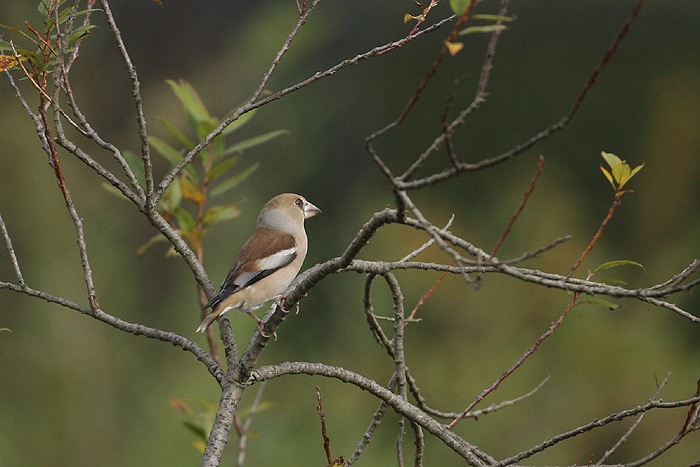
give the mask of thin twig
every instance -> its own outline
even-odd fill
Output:
[[[505,240],[510,233],[516,221],[523,211],[530,197],[534,191],[537,181],[543,170],[545,160],[543,155],[539,155],[538,162],[536,170],[526,192],[524,193],[523,198],[515,213],[511,217],[505,229],[499,238],[491,252],[491,256],[495,256]]]
[[[0,213],[0,231],[5,241],[7,250],[10,256],[10,259],[14,269],[18,282],[21,287],[25,287],[26,286],[21,270],[18,259],[13,246],[12,241],[3,218]]]

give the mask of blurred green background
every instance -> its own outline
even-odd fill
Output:
[[[531,179],[539,153],[547,159],[537,190],[498,256],[513,257],[570,233],[574,239],[527,266],[564,274],[593,235],[611,203],[611,188],[599,172],[601,150],[613,152],[633,165],[646,164],[579,275],[603,262],[621,258],[643,262],[645,269],[619,269],[610,273],[636,287],[652,285],[682,270],[700,251],[700,4],[686,1],[648,2],[613,60],[603,72],[572,125],[512,162],[415,193],[419,206],[437,225],[456,215],[452,230],[488,251],[494,245]],[[218,401],[218,385],[191,355],[159,342],[125,334],[75,312],[4,290],[0,292],[0,326],[12,329],[0,335],[0,465],[111,466],[136,465],[196,465],[200,456],[169,399]],[[324,211],[306,225],[311,247],[306,266],[338,256],[370,214],[392,203],[391,192],[364,150],[364,137],[396,118],[429,66],[448,31],[447,27],[390,54],[352,67],[265,107],[235,137],[243,138],[280,128],[291,134],[245,153],[244,162],[262,165],[226,202],[240,202],[242,217],[211,232],[205,241],[207,271],[218,285],[251,230],[261,204],[284,190],[300,192]],[[700,373],[700,329],[669,311],[623,299],[615,312],[588,305],[577,307],[551,339],[481,407],[525,393],[550,374],[551,379],[537,394],[512,408],[459,425],[456,431],[496,457],[505,457],[593,419],[646,402],[669,371],[672,377],[662,396],[666,401],[691,397]],[[167,1],[115,2],[113,10],[140,77],[150,132],[168,137],[157,117],[166,116],[184,128],[181,107],[164,80],[185,79],[197,89],[211,112],[221,117],[250,96],[296,19],[294,2]],[[464,160],[477,161],[520,144],[567,113],[588,77],[628,14],[632,2],[514,2],[510,13],[518,17],[501,39],[487,101],[454,138]],[[570,295],[489,275],[478,293],[457,277],[448,277],[419,312],[423,321],[407,330],[407,362],[430,404],[442,410],[460,410],[516,360],[563,310]],[[139,257],[135,252],[155,231],[128,203],[106,192],[92,171],[63,155],[64,172],[85,226],[101,306],[123,319],[173,331],[206,344],[195,332],[199,313],[194,283],[183,261],[165,257],[162,245]],[[4,78],[0,88],[0,207],[29,286],[82,303],[86,301],[73,228],[32,124]],[[248,465],[325,465],[313,386],[321,386],[333,455],[350,454],[370,421],[377,400],[337,381],[291,376],[266,385],[264,400],[272,406],[255,417],[247,452]],[[369,334],[362,309],[363,276],[343,273],[324,280],[302,303],[300,314],[289,316],[260,363],[305,360],[343,366],[385,383],[393,366]],[[276,91],[376,46],[404,37],[412,26],[401,23],[404,13],[418,14],[414,3],[365,1],[320,3],[268,85]],[[84,112],[101,135],[123,149],[139,150],[128,78],[102,16],[96,14],[94,34],[85,41],[73,73],[73,85]],[[378,142],[378,150],[399,173],[438,133],[444,99],[455,76],[464,79],[457,105],[462,107],[472,99],[487,36],[465,36],[465,50],[445,63],[405,126]],[[586,435],[527,460],[526,464],[583,464],[598,457],[629,427],[629,420]],[[685,419],[684,410],[651,413],[611,462],[640,459],[675,434]],[[426,240],[408,229],[393,225],[376,237],[360,257],[396,260]],[[358,465],[395,465],[395,416],[389,415]],[[440,275],[434,273],[398,272],[409,309]],[[19,26],[40,21],[32,1],[0,5],[0,23]],[[653,465],[686,465],[700,459],[698,433]],[[456,455],[428,435],[425,465],[458,465]],[[247,317],[232,316],[240,347],[255,326]],[[375,284],[376,311],[391,313],[386,286]],[[15,281],[8,253],[0,248],[0,280]],[[698,295],[682,294],[670,300],[698,315]],[[224,465],[234,465],[236,440],[230,440]],[[437,251],[428,251],[421,259],[449,261]],[[493,1],[478,6],[479,13],[496,13]],[[433,11],[434,19],[449,14],[446,3]],[[111,167],[108,155],[95,151],[97,159]],[[241,405],[249,407],[255,391],[249,391]],[[32,90],[25,80],[19,85],[28,97]],[[426,172],[446,164],[438,160]]]

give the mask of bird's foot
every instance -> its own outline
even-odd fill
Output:
[[[263,320],[259,318],[251,311],[247,312],[247,314],[257,323],[259,332],[263,337],[268,338],[272,337],[276,340],[277,340],[277,336],[276,332],[273,332],[272,336],[266,333],[265,334],[264,327],[266,321]]]
[[[288,310],[286,306],[286,301],[287,295],[279,295],[275,297],[277,305],[281,307],[284,312],[287,313],[292,310]],[[295,314],[298,314],[300,309],[299,302],[297,302],[295,306],[296,312],[295,310]]]

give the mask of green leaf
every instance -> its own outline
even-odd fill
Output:
[[[639,165],[633,169],[623,160],[613,154],[605,152],[601,152],[601,155],[612,170],[608,171],[601,166],[601,170],[608,181],[612,184],[615,191],[621,190],[631,178],[643,168],[644,164]]]
[[[145,171],[141,157],[132,151],[128,150],[122,151],[122,155],[125,160],[137,179],[139,183],[142,187],[145,186]]]
[[[141,256],[145,254],[148,249],[157,243],[163,242],[167,242],[167,240],[162,234],[158,234],[153,237],[148,240],[148,241],[137,248],[137,255]]]
[[[69,44],[73,44],[82,39],[86,36],[89,35],[96,26],[94,25],[83,25],[85,26],[80,26],[76,28],[72,31],[69,40]]]
[[[600,169],[615,191],[616,189],[617,191],[617,187],[612,175],[608,170],[601,166],[600,165]]]
[[[10,26],[2,24],[0,24],[0,28],[1,28],[14,33],[20,35],[29,40],[34,44],[38,46],[39,44],[35,39],[27,34],[23,31],[17,28]]]
[[[47,17],[55,11],[55,9],[60,7],[67,0],[60,0],[57,2],[50,0],[41,0],[37,7],[38,12],[44,17]],[[48,6],[51,6],[52,10],[49,10]]]
[[[164,118],[159,118],[159,120],[170,134],[174,137],[189,150],[195,147],[195,143],[191,140],[180,130],[171,122]]]
[[[165,192],[159,203],[159,208],[161,212],[172,213],[175,209],[181,205],[182,197],[181,185],[177,180],[171,184]]]
[[[500,24],[491,24],[493,25],[475,26],[471,26],[464,29],[459,32],[459,36],[476,33],[490,33],[495,31],[499,31],[506,30],[507,26]]]
[[[161,155],[173,165],[177,164],[181,161],[183,157],[181,152],[170,145],[163,140],[155,136],[149,136],[148,139],[150,145],[155,149],[157,153]]]
[[[490,14],[476,14],[471,16],[472,19],[484,20],[496,22],[498,21],[509,22],[514,21],[514,18],[506,16]]]
[[[196,122],[206,121],[211,118],[208,111],[200,97],[191,85],[187,82],[181,79],[179,83],[172,80],[166,80],[166,83],[170,86],[172,90],[183,105],[187,114]]]
[[[206,429],[202,426],[194,422],[188,421],[183,421],[184,426],[188,429],[194,434],[196,438],[206,441],[208,438],[208,433]]]
[[[195,221],[190,213],[186,210],[180,206],[174,208],[172,212],[177,222],[178,226],[181,230],[186,232],[195,229],[196,225]]]
[[[247,139],[236,144],[226,149],[223,155],[227,155],[239,152],[259,145],[269,141],[280,136],[285,135],[291,133],[287,130],[276,130],[270,132]]]
[[[193,126],[199,138],[202,139],[214,130],[219,124],[218,120],[212,117],[207,119],[201,120],[196,121],[194,126]],[[219,138],[218,136],[215,140]]]
[[[128,197],[127,199],[120,190],[114,186],[106,182],[102,182],[101,184],[104,189],[108,192],[114,195],[123,200],[128,201]]]
[[[252,165],[240,172],[217,185],[210,191],[210,197],[213,198],[222,194],[232,189],[248,177],[257,169],[259,164],[256,163]]]
[[[234,219],[240,216],[241,211],[237,206],[233,204],[223,205],[213,206],[206,210],[203,217],[203,223],[204,227],[209,227],[217,224],[223,221]]]
[[[241,157],[239,156],[230,156],[214,164],[211,169],[207,175],[210,181],[213,181],[225,173],[239,162]]]
[[[625,266],[629,265],[630,266],[635,266],[645,270],[644,266],[637,262],[629,260],[616,260],[612,261],[609,261],[602,264],[597,267],[593,272],[597,273],[604,270],[616,267]]]
[[[449,2],[452,12],[457,15],[462,15],[466,10],[469,6],[472,0],[450,0]]]
[[[587,304],[599,306],[607,309],[612,311],[617,309],[621,306],[603,299],[595,298],[588,298],[590,299],[583,300],[578,302],[578,305]]]
[[[245,113],[240,116],[223,130],[222,135],[227,135],[235,131],[243,126],[250,121],[257,112],[257,108],[252,110]]]

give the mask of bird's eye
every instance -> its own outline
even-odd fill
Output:
[[[295,201],[295,205],[299,207],[300,208],[302,208],[304,203],[303,204],[303,200],[299,198],[298,197]]]

